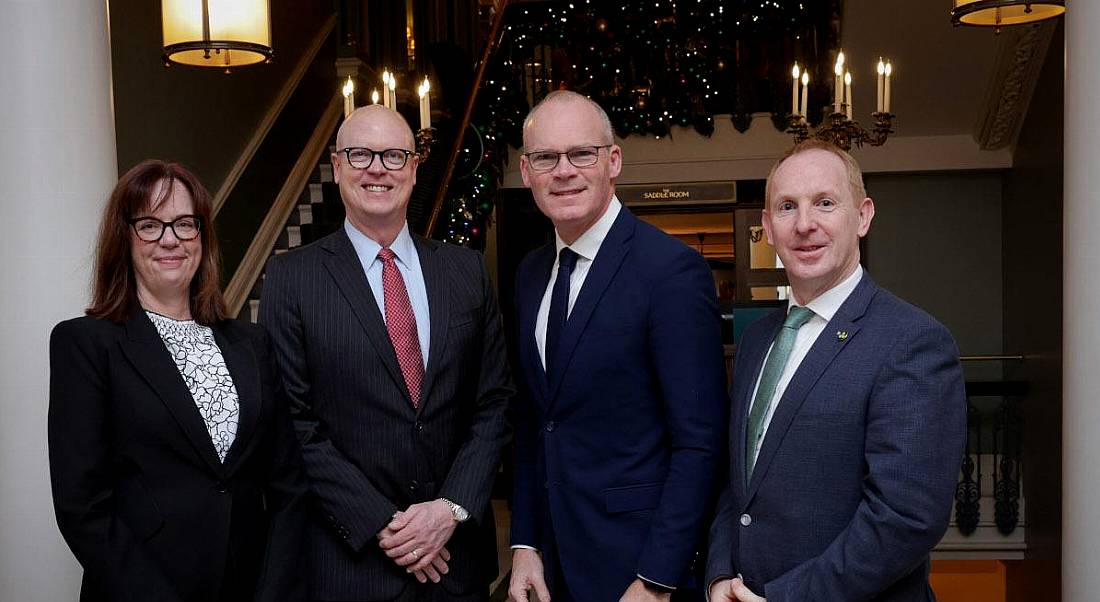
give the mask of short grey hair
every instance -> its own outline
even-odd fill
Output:
[[[545,109],[548,105],[565,102],[581,102],[587,104],[600,118],[602,143],[607,144],[614,144],[614,135],[611,123],[607,114],[600,105],[587,96],[568,90],[556,90],[551,92],[533,107],[524,120],[523,125],[523,135],[524,151],[528,151],[526,135],[531,121],[538,112]]]

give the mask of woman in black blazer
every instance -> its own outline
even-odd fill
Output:
[[[211,218],[211,198],[191,172],[176,164],[148,160],[127,172],[117,184],[105,210],[96,255],[93,301],[87,316],[60,323],[53,331],[50,346],[49,450],[54,503],[60,531],[84,570],[80,600],[182,602],[298,600],[305,596],[299,563],[305,488],[295,439],[265,333],[257,326],[228,320],[219,287],[219,259]]]

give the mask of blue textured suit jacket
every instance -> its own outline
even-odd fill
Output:
[[[724,368],[714,282],[708,266],[698,253],[635,217],[623,207],[602,245],[579,293],[558,345],[556,378],[548,383],[539,357],[534,332],[537,312],[556,256],[553,243],[535,251],[522,261],[517,274],[518,355],[521,384],[516,413],[516,470],[511,542],[544,549],[556,544],[570,592],[578,600],[617,600],[638,573],[659,583],[682,585],[701,536],[725,426]]]
[[[808,352],[781,399],[766,434],[751,481],[744,480],[745,428],[752,392],[769,347],[783,321],[785,309],[750,325],[741,341],[734,370],[730,435],[731,478],[711,530],[708,583],[719,577],[742,574],[749,587],[772,602],[792,600],[835,601],[887,600],[910,601],[935,599],[928,585],[929,553],[945,532],[965,440],[966,401],[956,345],[948,331],[930,316],[876,286],[866,273]]]

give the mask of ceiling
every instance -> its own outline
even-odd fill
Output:
[[[998,50],[1011,52],[1012,41],[1019,37],[1019,28],[1008,28],[998,36],[989,28],[956,27],[950,24],[950,0],[844,0],[841,38],[844,49],[859,72],[853,74],[856,82],[853,89],[856,114],[865,114],[875,101],[874,73],[871,67],[880,55],[892,58],[894,63],[893,112],[898,115],[896,130],[903,136],[935,136],[959,134],[977,135],[989,107],[996,107],[1002,77],[997,75]]]

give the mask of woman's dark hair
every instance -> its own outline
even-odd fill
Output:
[[[201,255],[199,264],[190,286],[190,306],[193,319],[200,324],[211,325],[226,318],[226,307],[220,288],[220,257],[212,219],[212,201],[210,195],[191,171],[179,164],[157,160],[146,160],[127,171],[120,179],[109,198],[103,214],[96,250],[92,302],[85,313],[116,322],[127,320],[138,305],[135,277],[131,248],[132,230],[127,220],[149,214],[169,198],[177,181],[192,195],[194,213],[200,220]]]

